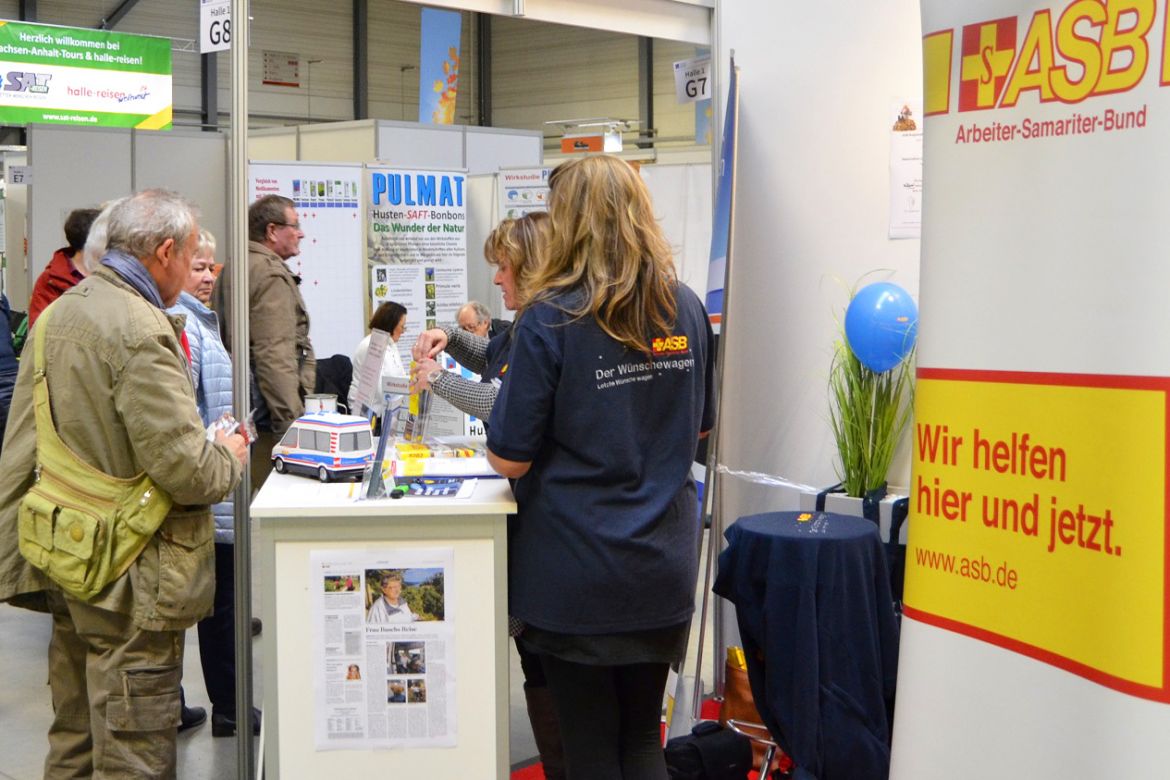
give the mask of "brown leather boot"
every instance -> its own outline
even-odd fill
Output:
[[[566,780],[567,774],[558,720],[551,693],[547,687],[529,688],[525,686],[525,693],[528,715],[542,764],[546,780]]]

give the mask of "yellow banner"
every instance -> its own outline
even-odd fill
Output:
[[[1148,697],[1165,699],[1166,518],[1167,381],[1158,379],[922,369],[916,391],[911,516],[905,594],[906,614],[1015,650],[1118,689]]]

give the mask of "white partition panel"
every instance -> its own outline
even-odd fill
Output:
[[[414,169],[461,169],[465,167],[463,142],[463,127],[457,126],[420,125],[416,123],[383,122],[377,123],[377,134],[375,151],[377,160],[392,166],[408,167]]]
[[[465,127],[465,165],[469,174],[496,173],[500,168],[519,167],[534,167],[541,165],[543,154],[543,135],[538,131],[525,131],[490,128]]]
[[[248,157],[252,160],[285,160],[298,159],[298,153],[299,133],[297,127],[281,127],[250,130],[248,134]]]
[[[28,155],[33,179],[28,188],[29,254],[29,290],[55,250],[65,245],[63,225],[68,214],[75,208],[99,206],[104,201],[130,194],[133,185],[131,130],[118,128],[87,128],[35,125],[28,127]]]
[[[376,156],[376,129],[377,123],[373,120],[352,121],[313,125],[303,125],[298,128],[298,159],[313,161],[334,161],[339,162],[362,161],[373,161]]]
[[[27,186],[14,184],[7,180],[5,191],[4,225],[6,238],[4,291],[13,310],[26,310],[31,295],[25,239],[27,234],[27,223],[26,216],[28,200]],[[2,156],[6,173],[12,166],[27,165],[27,153],[23,152],[7,152]]]
[[[466,183],[467,199],[467,281],[468,299],[481,301],[491,310],[494,317],[500,317],[502,313],[502,297],[493,283],[494,269],[487,264],[482,251],[485,240],[498,220],[497,175],[469,176]]]
[[[134,190],[160,187],[179,192],[197,205],[201,211],[200,224],[212,232],[217,240],[217,260],[224,263],[228,258],[229,242],[226,192],[227,184],[227,136],[218,132],[173,131],[166,133],[135,131],[133,137],[134,172],[132,185]]]
[[[689,165],[648,165],[641,168],[641,175],[651,193],[653,200],[655,213],[671,245],[679,278],[696,292],[702,300],[706,296],[712,225],[711,164],[705,163]]]

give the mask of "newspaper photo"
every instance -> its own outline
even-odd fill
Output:
[[[453,570],[453,548],[375,548],[371,549],[314,551],[310,554],[315,698],[315,733],[317,750],[435,747],[456,746],[456,693],[453,603],[444,583]]]

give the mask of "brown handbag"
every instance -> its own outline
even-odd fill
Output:
[[[772,740],[771,734],[763,724],[762,719],[755,706],[747,671],[729,660],[726,664],[724,699],[721,707],[719,720],[721,724],[726,725],[729,719],[735,719],[749,736],[757,736],[761,739]],[[753,738],[752,743],[754,769],[759,770],[766,750],[765,744]],[[755,724],[754,727],[743,728],[748,724]]]

